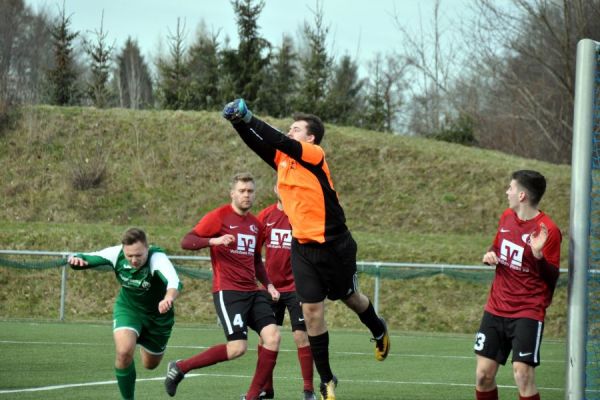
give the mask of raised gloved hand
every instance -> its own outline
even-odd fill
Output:
[[[233,123],[243,121],[247,123],[251,121],[252,115],[251,111],[248,108],[244,100],[240,98],[233,101],[229,103],[224,107],[223,112],[223,117]]]

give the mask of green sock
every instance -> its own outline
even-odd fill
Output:
[[[135,364],[132,360],[132,363],[127,367],[123,369],[115,368],[115,374],[117,379],[118,385],[121,395],[124,400],[130,400],[134,399],[135,386],[136,376]]]

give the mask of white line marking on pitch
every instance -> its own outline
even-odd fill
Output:
[[[411,381],[368,380],[358,380],[340,379],[340,382],[355,384],[383,384],[406,385],[435,386],[473,387],[473,384],[441,382]],[[46,391],[72,388],[107,385],[113,385],[117,383],[115,379],[110,381],[103,381],[72,384],[55,385],[42,387],[28,388],[5,390],[0,390],[0,394]],[[225,374],[211,374],[187,373],[186,379],[194,377],[211,377],[220,378],[224,377],[231,378],[239,378],[248,379],[253,377],[249,375]],[[136,380],[136,382],[153,381],[162,381],[165,377],[156,377],[154,378],[141,378]],[[565,388],[547,387],[537,387],[542,390],[555,391],[561,391]],[[297,380],[300,378],[294,377],[278,377],[278,379],[291,380]],[[507,388],[516,389],[516,386],[508,385],[497,385],[502,388]]]
[[[39,345],[69,345],[92,346],[114,346],[113,343],[107,343],[103,344],[97,343],[75,342],[56,342],[34,341],[22,341],[0,340],[0,344],[16,344]],[[426,358],[466,359],[464,360],[469,360],[474,359],[474,356],[468,355],[451,355],[429,354],[392,353],[389,357],[403,357]],[[211,346],[173,345],[168,345],[168,348],[175,349],[206,349]],[[368,356],[373,353],[368,352],[358,352],[334,351],[333,354]],[[543,359],[543,363],[564,363],[564,360]],[[294,348],[292,349],[280,349],[279,352],[295,352],[298,350]],[[256,351],[256,349],[249,348],[248,351]]]

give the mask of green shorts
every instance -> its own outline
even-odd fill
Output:
[[[114,306],[113,313],[113,332],[123,329],[129,329],[135,332],[137,336],[137,343],[152,354],[159,355],[164,353],[174,325],[174,315],[173,308],[164,314],[152,313],[144,312],[133,308],[117,300]]]

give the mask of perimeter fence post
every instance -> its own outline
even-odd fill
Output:
[[[66,298],[67,278],[67,270],[68,264],[66,263],[62,266],[61,281],[61,287],[60,304],[59,317],[60,321],[65,321],[65,302]],[[65,259],[69,256],[65,254],[63,256]]]

